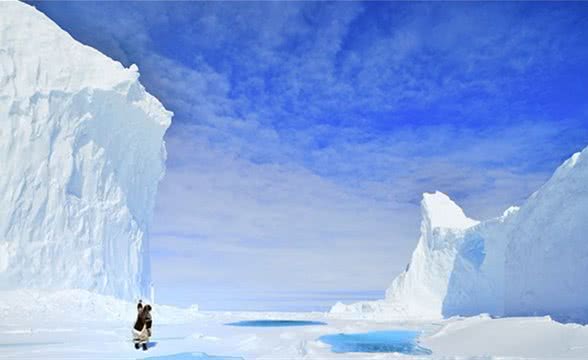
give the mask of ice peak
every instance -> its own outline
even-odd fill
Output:
[[[588,146],[586,148],[579,152],[574,153],[571,157],[564,161],[556,171],[553,177],[564,174],[578,166],[584,160],[585,160],[588,155]]]
[[[13,82],[12,86],[5,86],[0,89],[0,95],[20,98],[32,96],[36,93],[43,94],[63,92],[74,93],[86,88],[110,90],[121,84],[130,84],[138,80],[139,73],[136,65],[126,68],[119,62],[104,55],[97,50],[76,41],[65,31],[57,26],[53,21],[32,6],[18,1],[0,3],[0,24],[3,31],[0,32],[0,42],[3,50],[11,49],[0,55],[0,59],[4,67],[0,77],[0,81],[18,76],[21,81]]]
[[[433,193],[424,193],[421,205],[423,220],[427,222],[431,228],[451,228],[464,229],[476,225],[478,221],[468,218],[460,207],[445,194],[441,192],[437,191]]]
[[[503,220],[517,213],[520,209],[518,206],[511,206],[505,210],[500,218],[501,219]]]

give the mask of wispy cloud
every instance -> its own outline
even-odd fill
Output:
[[[186,298],[214,289],[215,293],[295,289],[345,289],[368,290],[384,287],[404,266],[418,234],[418,204],[422,191],[442,190],[458,200],[473,218],[496,216],[509,205],[520,202],[540,185],[563,159],[588,143],[586,89],[588,48],[584,40],[588,10],[586,4],[440,3],[50,3],[37,5],[79,39],[128,64],[138,63],[144,85],[177,114],[168,135],[168,174],[161,187],[153,229],[154,275],[160,286],[184,292]],[[188,283],[196,292],[184,290]]]

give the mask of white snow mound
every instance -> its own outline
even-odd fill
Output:
[[[22,326],[28,324],[38,327],[40,323],[47,324],[81,323],[86,324],[98,322],[125,322],[131,325],[136,319],[136,303],[123,300],[110,296],[79,289],[57,290],[19,289],[19,290],[0,291],[0,315],[4,321],[4,325],[11,324]],[[165,305],[151,304],[153,309],[152,314],[158,324],[172,324],[189,322],[203,317],[196,306],[181,308]]]
[[[171,114],[140,85],[137,67],[133,65],[128,69],[92,48],[80,44],[43,14],[30,6],[19,2],[0,2],[0,165],[0,289],[33,288],[56,289],[79,288],[130,299],[144,293],[150,280],[148,232],[158,183],[164,173],[165,150],[163,136],[171,121]]]

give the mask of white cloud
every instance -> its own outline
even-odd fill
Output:
[[[509,205],[520,202],[543,182],[558,163],[588,140],[588,131],[582,120],[556,118],[537,103],[555,68],[584,59],[572,50],[584,42],[576,33],[560,31],[575,24],[569,13],[529,12],[519,4],[480,4],[271,3],[186,3],[60,4],[54,14],[76,23],[82,41],[90,43],[127,64],[138,62],[145,86],[177,114],[168,136],[169,172],[161,187],[153,230],[154,276],[159,288],[168,289],[162,297],[174,302],[174,293],[203,300],[209,292],[241,298],[266,291],[334,289],[368,290],[385,287],[404,266],[418,237],[418,203],[423,191],[441,190],[456,198],[470,216],[477,218],[496,216]],[[77,16],[68,16],[67,8],[77,9]]]

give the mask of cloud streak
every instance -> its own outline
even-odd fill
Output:
[[[475,219],[496,216],[510,204],[519,203],[542,183],[563,159],[588,143],[586,69],[578,65],[588,61],[588,45],[584,44],[588,7],[584,4],[543,4],[320,3],[49,3],[36,5],[78,38],[128,65],[138,63],[143,84],[177,115],[167,137],[169,157],[167,176],[161,186],[152,237],[154,275],[165,301],[221,303],[221,297],[252,298],[265,291],[297,291],[309,294],[319,289],[365,291],[384,288],[405,264],[418,236],[420,195],[425,191],[441,190],[456,198]]]

